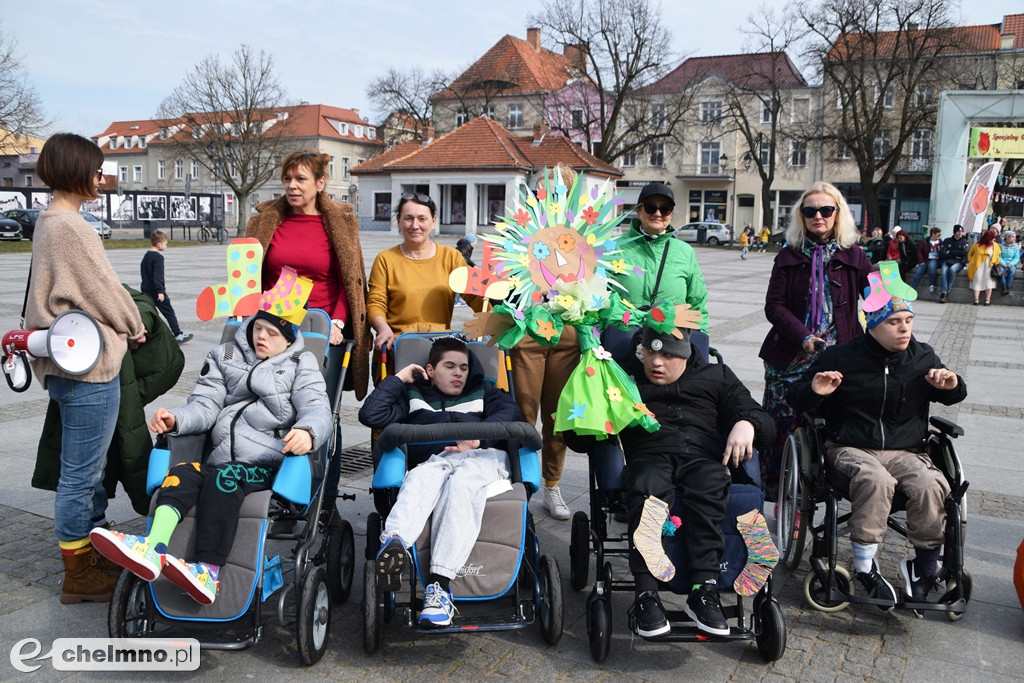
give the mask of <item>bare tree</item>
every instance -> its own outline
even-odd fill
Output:
[[[40,135],[47,124],[40,99],[26,72],[16,49],[16,42],[13,37],[0,31],[0,151],[5,151],[11,145],[15,144],[20,135]]]
[[[422,139],[431,126],[433,115],[432,94],[444,88],[448,81],[447,75],[437,69],[429,74],[417,67],[404,71],[389,68],[385,74],[371,81],[366,90],[367,96],[373,104],[378,115],[385,124],[383,130],[383,140],[388,147],[404,139]]]
[[[528,19],[534,25],[543,27],[556,43],[579,55],[580,73],[575,86],[586,91],[581,97],[557,99],[550,108],[549,126],[568,134],[581,134],[586,146],[599,158],[610,163],[629,152],[639,152],[670,139],[689,107],[690,96],[683,92],[654,91],[648,88],[672,68],[671,35],[662,20],[660,7],[646,0],[544,0],[540,11]]]
[[[810,88],[787,54],[792,51],[807,32],[788,14],[777,15],[769,5],[761,5],[756,13],[748,16],[744,33],[748,36],[750,53],[745,61],[746,70],[741,76],[733,78],[727,85],[723,115],[723,132],[733,132],[739,137],[742,154],[735,163],[757,172],[761,182],[761,211],[771,206],[773,199],[772,188],[786,144],[791,140],[790,129],[783,121],[796,119],[799,133],[806,132],[797,113],[785,109],[795,89]],[[768,225],[773,222],[757,214],[754,225]],[[800,145],[804,142],[797,137],[795,141]]]
[[[450,75],[438,73],[435,83],[435,93],[430,97],[434,110],[434,123],[439,134],[448,132],[462,123],[477,116],[488,115],[497,119],[496,105],[504,96],[521,90],[520,85],[525,74],[521,72],[521,63],[509,60],[504,68],[480,59],[465,69],[457,71]]]
[[[249,195],[276,176],[291,126],[284,90],[274,70],[272,56],[243,44],[233,55],[229,63],[223,65],[217,56],[206,57],[194,67],[184,80],[159,106],[157,118],[162,119],[168,129],[167,148],[171,156],[195,161],[234,192],[238,201],[238,234],[244,234],[247,220]]]
[[[852,159],[857,166],[864,197],[867,225],[874,227],[882,226],[878,200],[879,193],[899,167],[904,148],[918,130],[934,130],[939,92],[955,82],[958,63],[953,55],[962,52],[951,24],[952,0],[825,0],[814,6],[801,6],[800,14],[812,38],[807,54],[811,62],[819,65],[824,91],[820,132],[810,135],[824,144],[831,158]]]

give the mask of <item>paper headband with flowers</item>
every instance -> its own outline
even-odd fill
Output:
[[[536,194],[526,185],[520,187],[496,225],[497,235],[484,235],[484,257],[479,268],[453,273],[450,284],[456,291],[506,299],[490,312],[478,313],[463,328],[470,337],[491,336],[490,342],[508,350],[527,336],[545,347],[557,345],[566,326],[575,327],[583,356],[562,393],[555,415],[555,431],[569,430],[604,438],[638,423],[653,432],[659,424],[642,403],[634,383],[601,345],[601,332],[611,326],[624,330],[636,328],[649,321],[675,332],[675,326],[698,327],[700,312],[666,303],[642,311],[622,298],[623,287],[612,276],[635,269],[623,259],[620,247],[624,239],[614,231],[625,218],[616,208],[623,203],[609,180],[585,189],[581,176],[568,188],[559,175],[545,169]]]

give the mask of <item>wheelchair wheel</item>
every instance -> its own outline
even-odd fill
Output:
[[[788,569],[793,570],[799,566],[805,542],[807,524],[811,523],[811,519],[803,519],[811,515],[804,514],[810,507],[808,503],[809,494],[801,480],[800,464],[808,457],[810,448],[806,433],[801,427],[787,437],[782,458],[779,480],[777,523],[776,536],[782,561]]]
[[[303,580],[297,623],[297,642],[303,664],[307,666],[317,663],[325,653],[330,629],[331,603],[327,575],[322,567],[311,566]]]
[[[587,585],[589,577],[590,543],[590,529],[588,517],[585,512],[577,511],[572,518],[570,553],[570,583],[573,591],[580,591]]]
[[[147,637],[152,635],[154,611],[149,584],[129,571],[123,571],[116,582],[108,610],[108,635],[112,638]]]
[[[344,603],[349,597],[353,578],[355,561],[354,536],[351,524],[346,520],[342,520],[338,525],[328,528],[325,533],[329,534],[328,541],[327,568],[328,584],[331,591],[332,600],[336,604]]]
[[[586,606],[587,631],[592,658],[597,662],[603,662],[609,655],[612,632],[612,625],[610,597],[607,593],[603,596],[599,596],[593,591],[588,598]]]
[[[560,640],[563,629],[563,606],[560,574],[557,562],[551,555],[541,555],[540,565],[537,577],[540,585],[539,602],[537,609],[542,637],[547,644],[554,645]]]
[[[816,572],[810,571],[805,577],[803,584],[803,593],[805,601],[808,605],[818,611],[829,613],[836,613],[849,607],[850,601],[836,602],[830,601],[825,593],[824,585]],[[845,594],[850,594],[850,573],[843,567],[837,565],[834,576],[835,585]]]
[[[382,532],[382,519],[379,513],[375,512],[370,512],[367,517],[366,528],[366,541],[365,560],[374,560],[381,547],[380,536]]]
[[[963,569],[962,578],[961,593],[965,602],[969,604],[973,589],[973,578],[969,571]],[[951,621],[958,621],[963,618],[967,610],[956,612],[946,612],[947,618]],[[953,590],[957,585],[955,578],[951,578],[947,583],[947,593]]]
[[[364,565],[364,576],[363,595],[361,607],[363,630],[363,643],[364,651],[368,654],[373,654],[379,649],[380,641],[378,614],[377,574],[374,561],[368,560]]]
[[[754,611],[755,638],[759,653],[765,662],[772,662],[781,658],[784,653],[786,645],[786,630],[781,608],[775,598],[769,598],[761,601]]]

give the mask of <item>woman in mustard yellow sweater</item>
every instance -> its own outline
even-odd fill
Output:
[[[380,253],[373,262],[368,282],[367,313],[370,325],[375,333],[375,355],[393,345],[395,337],[403,332],[449,330],[451,326],[455,296],[448,283],[449,274],[454,270],[467,265],[461,253],[454,249],[434,242],[431,238],[437,219],[437,206],[429,196],[418,193],[408,193],[401,196],[396,213],[402,243]]]

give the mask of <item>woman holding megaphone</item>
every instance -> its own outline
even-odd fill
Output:
[[[106,456],[116,425],[120,395],[118,374],[128,346],[134,348],[145,341],[145,331],[139,312],[105,255],[99,236],[79,213],[83,201],[97,198],[105,180],[102,171],[103,153],[92,141],[77,135],[62,132],[49,138],[41,150],[36,167],[38,177],[53,191],[49,207],[39,214],[35,230],[24,320],[26,329],[48,329],[60,314],[75,308],[91,315],[99,327],[102,341],[97,362],[86,374],[70,375],[45,355],[32,362],[33,372],[59,407],[62,430],[60,472],[55,501],[55,529],[65,568],[61,597],[62,604],[109,600],[121,568],[94,552],[88,537],[92,528],[106,524],[107,497],[103,484]]]

